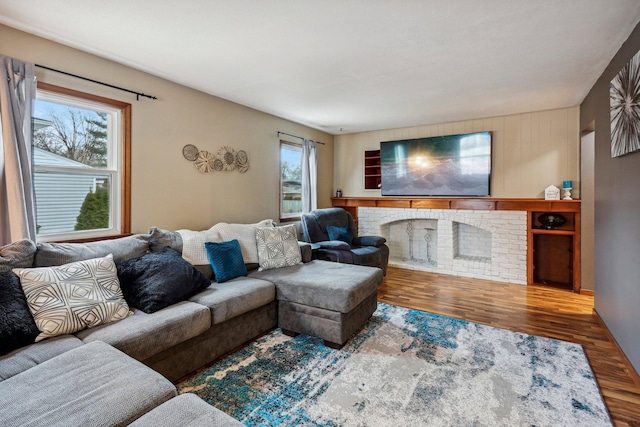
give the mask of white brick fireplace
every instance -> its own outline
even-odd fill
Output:
[[[390,250],[389,264],[410,269],[430,271],[439,273],[522,284],[527,284],[527,213],[523,211],[434,209],[358,207],[358,227],[359,235],[379,235],[385,237]]]

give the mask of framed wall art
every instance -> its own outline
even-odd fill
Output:
[[[611,131],[611,157],[618,157],[631,153],[640,149],[640,52],[638,52],[631,59],[613,79],[610,84],[610,109]]]

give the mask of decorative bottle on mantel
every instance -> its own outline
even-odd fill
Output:
[[[563,181],[563,189],[564,193],[563,200],[573,200],[571,196],[572,185],[572,181],[570,180],[567,180]]]

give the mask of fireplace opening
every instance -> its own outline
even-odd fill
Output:
[[[402,220],[386,224],[383,228],[383,232],[390,247],[390,261],[413,265],[433,268],[437,266],[437,225],[438,221],[434,219],[413,219],[411,220]]]
[[[469,224],[457,222],[453,222],[453,240],[454,258],[485,262],[491,263],[492,234],[487,231]]]

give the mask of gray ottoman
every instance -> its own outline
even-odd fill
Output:
[[[377,289],[383,282],[383,272],[379,268],[315,260],[311,262],[294,266],[252,273],[251,276],[265,279],[275,283],[277,296],[279,302],[278,325],[286,334],[293,335],[302,333],[323,339],[328,346],[339,348],[356,332],[363,326],[377,308]]]

